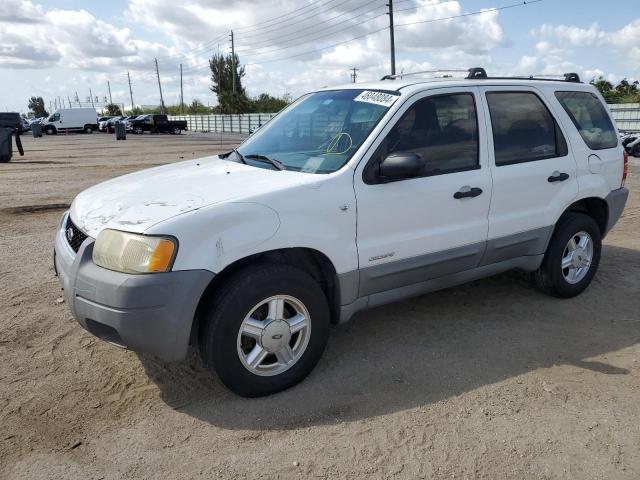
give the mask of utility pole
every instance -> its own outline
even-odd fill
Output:
[[[356,83],[357,75],[357,73],[356,72],[360,70],[354,67],[353,69],[352,67],[352,73],[353,71],[352,75],[351,73],[352,83]]]
[[[77,93],[77,91],[74,92],[75,96],[75,100],[78,104],[80,108],[81,107],[81,103],[79,99],[79,97]]]
[[[161,113],[163,114],[167,113],[165,111],[165,106],[163,98],[162,90],[161,85],[159,71],[158,65],[157,58],[155,58],[155,64],[156,70],[159,89],[161,104]]]
[[[220,98],[220,94],[222,93],[221,79],[222,75],[222,58],[220,54],[220,47],[218,43],[217,48],[218,69],[218,98]]]
[[[109,103],[112,104],[113,102],[112,100],[112,96],[110,87],[110,83],[111,82],[107,81],[109,97]]]
[[[389,8],[389,12],[388,12],[390,24],[390,45],[391,67],[391,75],[396,75],[395,54],[395,48],[394,31],[393,8],[393,0],[387,0],[390,2],[386,4]]]
[[[72,105],[72,104],[71,100],[69,96],[67,96],[68,104],[69,104],[69,108],[73,108]]]
[[[93,99],[93,95],[91,89],[92,88],[89,88],[90,94],[90,99],[92,107],[95,109],[94,101]]]
[[[180,64],[180,97],[181,109],[181,113],[184,114],[184,107],[183,88],[183,77],[182,64]]]
[[[130,76],[129,72],[127,72],[128,81],[130,93],[131,106],[132,110],[135,108],[132,94],[132,90]]]
[[[58,107],[61,108],[62,108],[62,104],[63,105],[61,101],[60,96],[58,96]]]
[[[235,55],[234,36],[233,31],[232,29],[230,34],[231,38],[231,42],[232,62],[232,90],[235,95],[236,89],[236,74]]]

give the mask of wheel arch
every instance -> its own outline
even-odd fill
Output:
[[[334,266],[330,259],[323,253],[316,249],[305,247],[293,247],[265,251],[253,254],[239,259],[228,265],[214,277],[204,291],[200,299],[193,322],[191,333],[191,342],[195,344],[200,330],[200,320],[215,292],[227,279],[249,265],[277,263],[291,265],[304,271],[317,281],[325,295],[330,309],[332,323],[337,324],[339,320],[340,294],[339,279]]]
[[[564,210],[563,215],[568,212],[574,212],[586,214],[592,218],[597,223],[603,238],[607,232],[607,227],[609,220],[609,207],[607,203],[604,199],[597,197],[587,197],[579,200],[575,201]]]

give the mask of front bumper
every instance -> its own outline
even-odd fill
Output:
[[[73,315],[83,328],[100,338],[118,346],[152,354],[168,361],[182,360],[186,355],[195,313],[203,292],[215,275],[206,269],[135,275],[111,271],[95,265],[92,260],[94,240],[88,237],[75,254],[65,239],[66,213],[56,234],[54,256],[55,268],[67,302]]]

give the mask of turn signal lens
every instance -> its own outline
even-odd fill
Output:
[[[177,249],[175,241],[171,238],[142,235],[107,229],[99,234],[94,244],[93,253],[93,260],[95,264],[104,268],[125,273],[144,273],[165,272],[170,270]]]

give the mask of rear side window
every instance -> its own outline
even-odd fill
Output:
[[[618,141],[613,124],[606,110],[597,96],[590,92],[583,92],[559,91],[554,94],[578,130],[583,139],[589,148],[593,150],[598,150],[616,147],[618,145]]]
[[[508,92],[490,92],[486,94],[490,112],[493,135],[496,165],[500,166],[564,156],[567,152],[566,142],[552,115],[537,95],[531,92]]]

